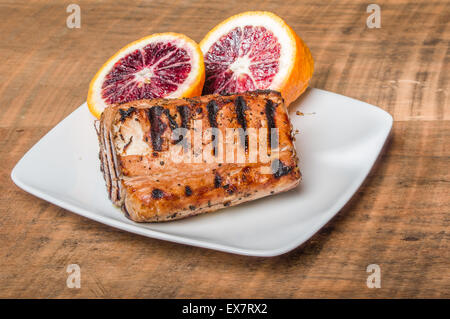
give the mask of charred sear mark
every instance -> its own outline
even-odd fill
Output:
[[[246,133],[247,127],[247,123],[246,119],[245,114],[246,109],[248,108],[244,99],[242,96],[238,96],[234,103],[235,103],[235,107],[237,118],[238,124],[242,127],[243,131],[244,132],[240,131],[240,135],[241,143],[244,147],[247,152],[248,149],[248,136]]]
[[[178,125],[174,118],[170,113],[169,109],[164,109],[164,113],[167,117],[169,121],[169,126],[172,131],[179,127],[178,126]]]
[[[189,129],[189,124],[191,115],[190,108],[186,105],[180,105],[182,106],[177,106],[177,110],[180,115],[181,121],[180,128],[187,129],[185,130]],[[173,142],[178,143],[182,141],[183,141],[183,148],[187,150],[188,145],[188,141],[185,139],[185,133],[187,132],[182,132],[182,134]]]
[[[132,142],[133,138],[133,136],[131,136],[128,142],[124,145],[123,149],[124,153],[128,147]]]
[[[287,166],[281,161],[278,159],[272,162],[272,171],[275,178],[279,178],[290,173],[292,171],[293,167]]]
[[[160,199],[164,197],[164,192],[162,190],[158,189],[153,189],[152,192],[152,198],[155,199]]]
[[[215,174],[214,183],[215,188],[219,188],[220,187],[222,182],[222,178],[219,174]]]
[[[185,195],[188,196],[188,197],[192,195],[192,190],[189,186],[185,186]]]
[[[273,135],[274,139],[272,139],[272,129],[276,128],[276,126],[274,116],[275,109],[277,105],[278,104],[274,104],[272,100],[267,100],[266,102],[265,111],[268,127],[268,144],[269,144],[271,148],[275,147],[279,144],[278,143],[277,135]]]
[[[162,136],[167,126],[161,119],[162,111],[163,113],[164,108],[160,106],[152,106],[148,111],[148,115],[151,126],[151,136],[152,144],[154,151],[162,151],[162,146],[163,140]]]
[[[124,122],[126,118],[130,117],[136,110],[136,108],[132,107],[131,107],[126,110],[120,109],[119,110],[120,116],[121,116],[120,120],[122,123]]]
[[[179,127],[188,129],[189,128],[190,114],[190,110],[188,106],[186,105],[180,105],[182,106],[177,106],[177,110],[180,115],[181,119],[181,126]]]
[[[211,100],[207,105],[206,107],[208,112],[208,118],[210,125],[213,129],[218,127],[217,120],[217,115],[219,107],[218,107],[217,103],[213,100]],[[217,141],[216,136],[215,133],[212,137],[213,155],[216,156],[216,151],[218,144],[218,139]]]
[[[190,204],[189,209],[193,211],[194,210],[197,208],[193,205],[191,205]]]
[[[216,128],[218,127],[217,122],[218,105],[217,105],[216,101],[212,100],[207,104],[208,118],[209,122],[211,127]]]
[[[226,207],[230,206],[231,202],[232,201],[226,201],[226,203],[225,201],[223,205]]]

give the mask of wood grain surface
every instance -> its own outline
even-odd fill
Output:
[[[367,1],[284,0],[256,1],[193,0],[189,1],[15,1],[0,1],[0,108],[0,297],[130,297],[145,298],[254,297],[295,298],[306,297],[349,298],[450,297],[449,226],[450,222],[449,169],[450,111],[449,98],[450,56],[449,1],[376,1],[381,7],[381,29],[367,29]],[[348,205],[326,226],[304,245],[282,256],[270,258],[245,257],[151,239],[120,231],[79,216],[27,194],[12,183],[9,174],[16,163],[43,135],[85,101],[90,79],[106,59],[127,43],[151,33],[168,31],[183,32],[198,42],[214,26],[223,19],[245,10],[270,10],[284,18],[311,48],[316,64],[311,86],[335,92],[379,106],[392,114],[395,121],[391,139],[372,173]],[[68,29],[66,8],[72,2],[81,6],[81,29]],[[368,289],[366,267],[370,264],[381,265],[381,289]],[[81,289],[66,288],[68,264],[79,264],[81,268]]]

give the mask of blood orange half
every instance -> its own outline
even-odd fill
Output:
[[[309,49],[290,27],[279,17],[272,13],[255,11],[242,13],[231,17],[221,23],[211,30],[199,44],[204,55],[206,78],[203,94],[220,93],[235,93],[260,89],[270,89],[280,91],[287,105],[296,99],[307,87],[313,72],[313,61]]]
[[[161,33],[146,37],[131,43],[120,50],[104,64],[91,81],[89,89],[87,103],[92,114],[98,118],[106,107],[110,105],[124,103],[134,100],[162,97],[173,98],[197,96],[201,94],[205,76],[204,71],[203,55],[197,43],[184,35],[175,33]]]

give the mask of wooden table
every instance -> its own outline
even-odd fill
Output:
[[[449,246],[450,181],[449,160],[450,155],[449,52],[450,35],[449,22],[450,3],[446,0],[430,1],[376,1],[381,7],[381,28],[368,29],[366,25],[368,1],[289,0],[275,1],[234,1],[212,0],[184,1],[137,1],[73,1],[81,6],[81,29],[68,29],[66,8],[72,1],[14,1],[0,2],[0,57],[0,146],[0,297],[264,297],[287,298],[316,297],[450,297]],[[348,205],[325,227],[304,245],[287,254],[272,258],[256,258],[234,255],[146,238],[117,230],[79,216],[29,195],[14,185],[10,178],[11,170],[24,153],[55,125],[85,101],[89,81],[103,62],[119,48],[131,41],[152,33],[168,31],[181,32],[199,41],[209,29],[228,16],[247,10],[271,10],[285,19],[310,47],[317,64],[311,86],[335,92],[377,105],[391,113],[395,120],[392,137],[385,152],[367,180]],[[80,289],[66,288],[66,266],[79,263],[82,276]],[[369,289],[366,285],[368,264],[378,264],[381,268],[381,289]]]

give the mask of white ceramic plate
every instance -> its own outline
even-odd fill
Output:
[[[84,103],[48,133],[18,162],[11,174],[13,181],[22,189],[38,197],[83,216],[120,229],[149,237],[239,254],[257,256],[275,256],[291,250],[306,241],[334,216],[355,193],[369,172],[379,154],[392,127],[392,117],[380,108],[346,97],[318,89],[309,89],[300,100],[291,105],[290,115],[294,128],[300,131],[296,138],[296,146],[300,159],[300,166],[303,176],[300,186],[291,191],[207,214],[172,222],[156,224],[141,224],[130,221],[108,200],[104,181],[99,168],[97,139],[93,124],[94,120]],[[304,112],[304,116],[296,116],[296,111]]]

